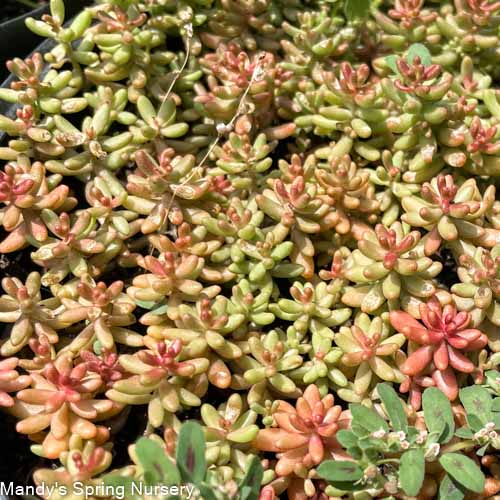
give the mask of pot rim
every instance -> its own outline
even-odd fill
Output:
[[[49,10],[49,5],[48,3],[35,8],[30,11],[13,18],[0,23],[0,29],[4,28],[9,28],[13,25],[17,24],[24,21],[26,17],[37,16],[44,13]],[[0,500],[2,500],[2,498],[0,495]]]

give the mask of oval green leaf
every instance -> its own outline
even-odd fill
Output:
[[[424,480],[425,472],[425,461],[423,449],[413,449],[407,451],[400,457],[399,480],[402,488],[407,495],[416,497],[421,488]]]
[[[320,464],[320,466],[316,469],[319,476],[328,481],[337,482],[355,482],[363,477],[363,470],[355,462],[347,461],[341,461],[327,460]]]
[[[395,431],[402,431],[406,433],[408,429],[408,423],[405,411],[401,401],[393,387],[386,383],[379,383],[377,386],[377,392],[384,406],[384,408],[390,419],[392,426]]]
[[[440,434],[439,443],[447,443],[452,437],[454,433],[455,424],[450,402],[446,396],[437,388],[432,387],[425,390],[423,395],[422,402],[424,413],[425,422],[429,432],[436,432]]]
[[[452,479],[467,489],[474,492],[480,493],[484,490],[485,478],[481,470],[474,461],[466,456],[459,453],[447,453],[440,457],[439,462]]]

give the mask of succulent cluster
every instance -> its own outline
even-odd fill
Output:
[[[63,0],[50,0],[50,14],[26,22],[31,31],[52,41],[47,51],[7,63],[13,77],[0,95],[10,106],[8,116],[0,115],[0,251],[2,260],[0,404],[18,420],[16,430],[30,438],[32,453],[59,464],[35,471],[34,483],[58,485],[47,499],[63,499],[76,480],[89,486],[190,483],[206,499],[271,500],[285,493],[291,500],[351,498],[488,498],[500,493],[500,372],[500,205],[494,188],[500,177],[499,2],[478,1],[362,0],[100,0],[67,22]],[[129,447],[130,465],[113,465],[113,444],[132,411],[143,411],[142,439]],[[31,262],[26,270],[9,263]]]

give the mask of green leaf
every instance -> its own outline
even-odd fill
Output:
[[[373,438],[369,436],[365,436],[361,438],[360,438],[358,442],[358,446],[363,450],[379,450],[384,447],[384,443],[383,439]],[[399,449],[399,445],[397,445],[396,449]]]
[[[467,489],[480,494],[484,488],[485,479],[481,470],[474,461],[466,456],[459,453],[446,453],[440,457],[439,462],[445,470],[454,480]]]
[[[157,315],[162,315],[166,313],[169,308],[170,307],[166,304],[163,305],[151,311],[152,314]]]
[[[241,492],[240,496],[240,500],[256,500],[259,496],[264,471],[258,456],[254,456],[252,459],[245,475],[240,483],[239,487]]]
[[[465,497],[465,492],[462,487],[458,484],[447,474],[446,474],[442,480],[440,485],[439,492],[439,500],[461,500]]]
[[[93,349],[94,353],[98,356],[101,354],[102,350],[103,347],[101,342],[99,340],[95,340],[95,341],[93,344]]]
[[[495,412],[500,412],[500,397],[496,397],[492,402],[491,410]]]
[[[358,446],[358,438],[354,432],[347,430],[342,429],[336,433],[336,438],[339,443],[345,448],[350,448]]]
[[[419,448],[420,449],[412,449],[407,451],[400,457],[399,480],[402,488],[407,495],[416,497],[421,488],[424,480],[425,472],[425,459],[423,450]]]
[[[485,373],[488,385],[495,391],[497,395],[500,395],[500,372],[496,370],[490,370],[486,372]]]
[[[372,409],[366,407],[360,404],[350,404],[349,407],[351,412],[353,423],[361,427],[367,431],[371,433],[382,429],[386,432],[388,432],[388,426],[386,421]]]
[[[473,436],[473,432],[467,427],[460,427],[455,433],[455,435],[464,439],[471,439]]]
[[[439,443],[446,443],[451,439],[454,433],[454,420],[451,405],[448,399],[439,389],[432,387],[426,389],[423,394],[422,403],[424,414],[425,422],[429,432],[438,432],[440,435]]]
[[[500,429],[500,414],[499,412],[495,412],[493,415],[493,421],[495,424],[495,429]]]
[[[50,0],[50,9],[52,17],[61,25],[64,23],[65,14],[65,10],[64,1],[62,0]]]
[[[149,484],[156,484],[161,483],[167,485],[180,484],[180,475],[174,463],[170,460],[162,447],[157,443],[147,438],[141,438],[136,442],[135,451],[140,464],[144,470],[145,478]]]
[[[197,422],[192,421],[188,421],[181,426],[178,439],[176,457],[178,466],[183,480],[194,483],[198,486],[203,480],[206,472],[205,449],[205,440],[202,428]]]
[[[484,424],[492,420],[492,398],[489,392],[483,387],[476,385],[462,388],[459,393],[459,397],[468,415],[469,414],[474,415]]]
[[[361,19],[365,18],[369,14],[370,6],[370,0],[345,0],[344,9],[344,13],[348,21],[352,21],[355,19]]]
[[[119,474],[107,474],[102,479],[105,486],[108,486],[117,492],[123,489],[124,493],[124,498],[132,500],[141,500],[141,497],[134,493],[134,491],[140,491],[139,484],[131,478],[118,475]],[[138,487],[133,488],[134,483]]]
[[[319,476],[328,481],[337,482],[355,482],[363,477],[363,471],[357,463],[350,461],[342,461],[328,460],[321,463],[317,469],[317,472]]]
[[[484,425],[483,420],[478,417],[477,415],[473,414],[467,414],[466,417],[467,422],[470,428],[475,432],[479,431]]]
[[[429,51],[426,46],[420,43],[413,43],[409,48],[407,54],[407,61],[410,65],[413,64],[414,59],[417,55],[420,58],[421,62],[424,66],[429,66],[432,62],[432,57]]]
[[[144,301],[135,299],[135,303],[141,308],[150,310],[151,309],[157,305],[157,302],[153,301]]]
[[[405,411],[402,403],[393,387],[386,383],[379,383],[377,386],[377,392],[384,406],[384,408],[389,417],[395,431],[403,431],[406,433],[408,429],[408,423]]]
[[[395,55],[390,55],[385,57],[385,60],[387,65],[395,74],[399,75],[400,73],[397,64],[398,57]]]
[[[487,443],[485,445],[480,448],[476,451],[476,454],[480,457],[484,456],[484,455],[488,449],[490,445],[491,444]]]
[[[214,488],[204,483],[199,483],[201,484],[197,484],[197,488],[199,489],[201,496],[204,500],[218,500],[218,499],[214,492]]]

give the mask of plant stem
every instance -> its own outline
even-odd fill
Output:
[[[462,442],[454,443],[452,444],[442,448],[441,453],[441,455],[445,453],[453,452],[466,449],[468,448],[472,448],[476,445],[475,444],[473,440],[467,440]]]
[[[380,465],[387,463],[394,463],[399,464],[399,459],[391,458],[393,459],[389,458],[387,459],[383,459],[376,462],[377,466]]]

